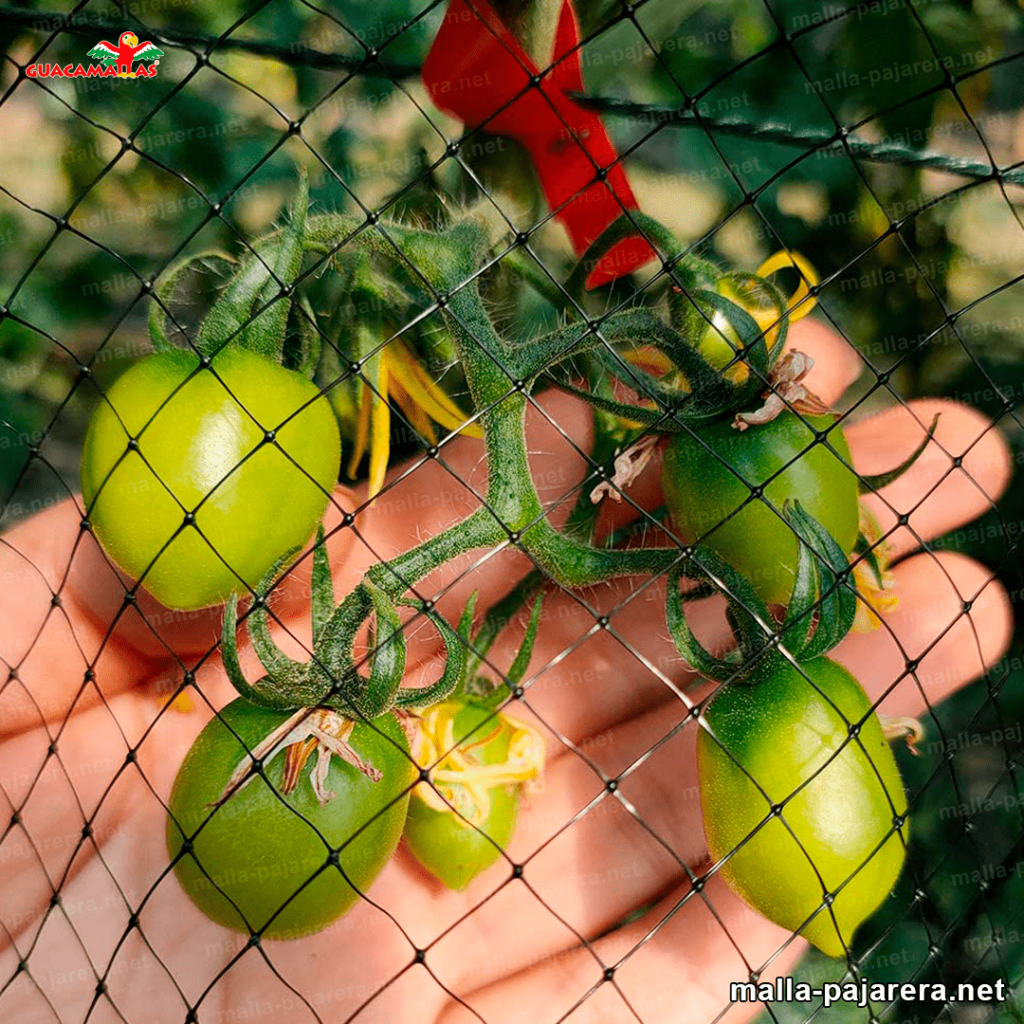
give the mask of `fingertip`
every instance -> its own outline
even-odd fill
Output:
[[[881,626],[869,634],[851,634],[832,655],[857,677],[873,700],[880,700],[879,713],[895,716],[921,714],[963,686],[980,677],[1006,653],[1011,642],[1013,627],[1012,605],[1005,589],[989,569],[968,556],[953,552],[921,553],[905,560],[895,570],[894,593],[898,600],[897,608],[885,615]]]
[[[1007,441],[987,416],[975,409],[950,399],[923,399],[895,406],[846,428],[856,471],[862,475],[879,474],[893,469],[912,454],[935,422],[934,436],[915,463],[894,482],[863,499],[881,525],[894,558],[918,547],[923,542],[968,523],[992,508],[1008,486],[1012,473],[1012,455]],[[900,515],[906,515],[906,526],[896,526]]]

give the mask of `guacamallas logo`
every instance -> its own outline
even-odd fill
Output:
[[[65,65],[36,63],[26,67],[26,75],[33,78],[88,77],[116,77],[124,79],[149,78],[156,76],[159,59],[165,53],[149,41],[139,43],[138,37],[132,32],[128,31],[121,34],[117,46],[103,40],[89,50],[87,55],[100,63],[87,65],[70,63]]]

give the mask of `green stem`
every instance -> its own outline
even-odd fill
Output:
[[[422,578],[459,554],[509,541],[523,547],[547,576],[565,586],[582,586],[624,575],[660,573],[680,557],[677,548],[612,550],[590,546],[584,528],[564,535],[549,524],[532,480],[525,436],[525,415],[531,379],[551,360],[551,344],[510,344],[498,334],[473,280],[490,244],[486,224],[468,217],[440,235],[389,224],[385,229],[391,242],[372,226],[354,235],[358,225],[352,218],[331,216],[311,219],[307,235],[316,251],[330,252],[346,238],[394,261],[397,248],[431,286],[452,335],[483,431],[488,469],[486,503],[464,520],[412,550],[370,570],[369,579],[395,599]],[[629,312],[613,322],[622,334],[652,329],[652,315],[640,310]],[[596,339],[583,324],[576,326],[569,348],[579,352],[593,345]],[[591,517],[581,516],[580,528]]]
[[[367,578],[392,599],[396,600],[423,578],[455,557],[475,549],[497,546],[507,539],[507,533],[485,507],[480,507],[464,519],[412,549],[387,562],[379,563],[368,571]]]

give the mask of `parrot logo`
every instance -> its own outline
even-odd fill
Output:
[[[135,78],[139,73],[143,77],[149,77],[154,71],[148,72],[142,67],[138,73],[133,70],[134,63],[138,61],[152,61],[154,69],[164,53],[150,41],[140,43],[136,34],[130,31],[122,33],[116,46],[104,40],[88,51],[88,56],[97,60],[102,64],[108,67],[116,65],[118,78]]]

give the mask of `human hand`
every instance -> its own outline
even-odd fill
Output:
[[[710,1022],[728,1005],[728,982],[745,980],[791,938],[734,897],[715,874],[695,893],[687,875],[709,868],[697,800],[694,727],[677,690],[702,693],[671,645],[663,619],[663,587],[631,578],[547,599],[526,693],[510,712],[544,732],[549,750],[545,789],[527,801],[508,855],[460,894],[438,887],[402,848],[361,903],[327,930],[305,940],[256,944],[207,920],[186,898],[170,872],[164,841],[165,803],[181,759],[212,712],[235,696],[215,653],[221,610],[173,614],[146,600],[126,605],[124,585],[80,522],[81,509],[70,500],[13,529],[0,543],[0,658],[15,671],[0,694],[0,1018],[24,1024],[55,1020],[126,1021],[345,1021],[361,1010],[359,1021],[558,1021],[579,1002],[573,1021],[605,1020]],[[1011,471],[1006,446],[984,417],[952,402],[918,401],[848,427],[856,469],[865,475],[887,469],[913,451],[941,407],[936,439],[911,471],[870,502],[886,532],[908,517],[892,535],[898,608],[871,634],[850,636],[834,653],[889,715],[917,715],[975,677],[1004,652],[1012,629],[1008,600],[987,569],[958,554],[917,552],[921,544],[978,516],[1003,491]],[[473,507],[485,476],[478,443],[460,440],[443,449],[442,458],[393,471],[389,489],[356,516],[354,528],[339,528],[342,513],[359,506],[358,497],[340,488],[327,522],[336,593],[347,593],[368,567],[441,530]],[[538,489],[558,516],[583,474],[589,413],[564,395],[538,397],[529,432]],[[417,587],[451,617],[474,589],[485,608],[531,567],[524,555],[509,549],[461,558]],[[808,385],[827,402],[838,398],[859,370],[858,357],[825,328],[804,322],[792,328],[792,343],[818,360]],[[288,653],[308,658],[308,559],[279,589],[277,639]],[[440,655],[435,633],[422,629],[409,638],[409,685],[436,678]],[[709,641],[726,637],[720,606],[712,600],[694,610]],[[628,492],[644,508],[663,503],[653,466]],[[190,714],[166,704],[187,671],[196,667]],[[488,656],[500,669],[509,666],[521,634],[509,629]],[[766,981],[788,970],[805,946],[796,939],[761,974]],[[636,513],[624,502],[606,511],[608,527]],[[649,907],[637,920],[610,932],[628,914]],[[242,663],[253,678],[257,662],[247,650]],[[755,1007],[736,1006],[729,1017],[738,1020]]]

